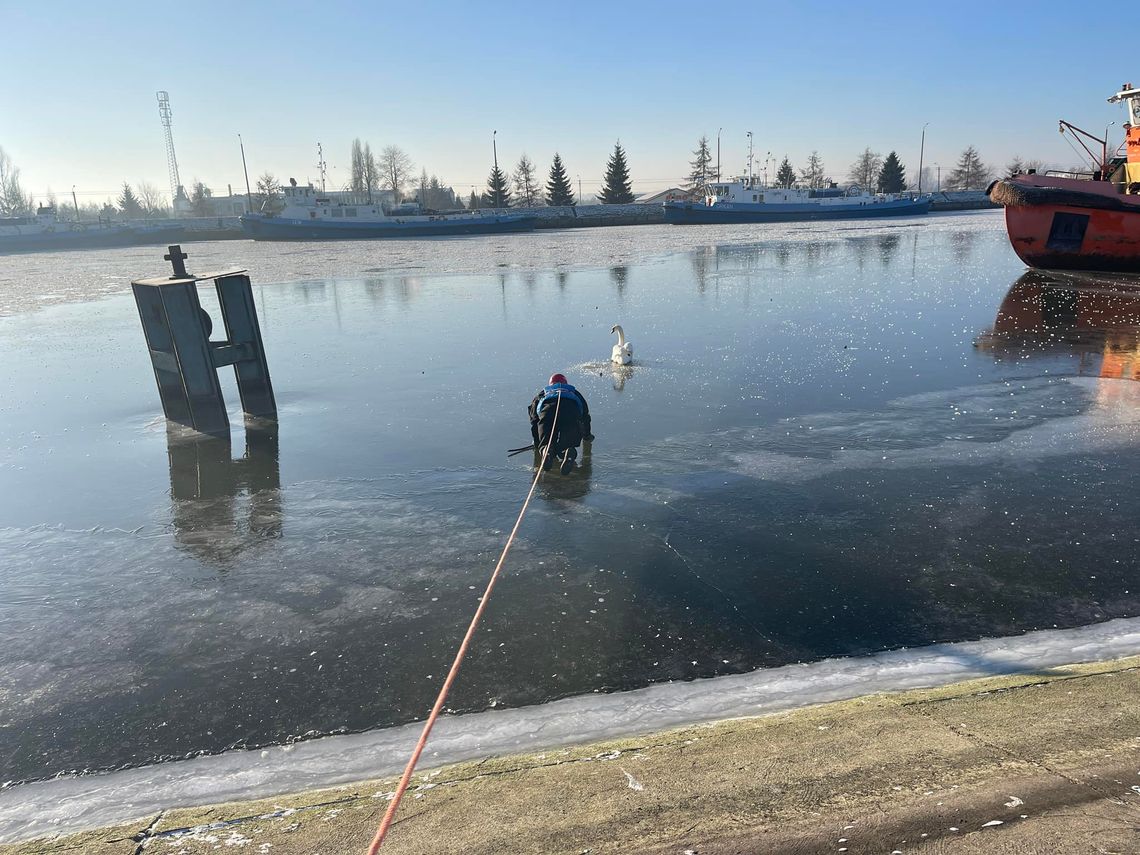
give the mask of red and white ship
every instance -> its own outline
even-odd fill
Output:
[[[1014,250],[1029,267],[1059,270],[1090,270],[1140,273],[1140,90],[1127,83],[1107,101],[1127,103],[1130,121],[1124,125],[1125,140],[1110,157],[1107,142],[1062,120],[1059,125],[1062,133],[1069,131],[1081,143],[1096,168],[1088,174],[1063,173],[1023,174],[993,182],[987,191],[991,200],[1005,206],[1007,230]],[[1099,153],[1089,147],[1085,140],[1101,145]]]

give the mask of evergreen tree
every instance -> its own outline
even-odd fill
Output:
[[[684,187],[691,191],[702,190],[715,175],[715,170],[707,136],[703,134],[698,143],[698,149],[694,150],[695,159],[690,162],[691,170]]]
[[[776,183],[778,187],[790,188],[795,184],[796,178],[795,172],[786,155],[776,174]]]
[[[874,186],[883,164],[882,157],[867,147],[850,168],[849,177],[852,182],[865,189],[869,189]]]
[[[877,183],[878,193],[902,193],[906,188],[905,168],[899,160],[896,152],[892,150],[884,161],[879,173]]]
[[[1006,177],[1011,178],[1025,171],[1025,167],[1021,157],[1016,154],[1006,168]]]
[[[627,162],[624,150],[618,141],[608,162],[599,199],[602,204],[628,204],[634,201]]]
[[[546,185],[546,201],[549,206],[572,206],[576,204],[570,182],[560,155],[556,152],[554,156],[548,181]]]
[[[540,189],[534,164],[524,152],[517,163],[513,179],[520,204],[528,207],[532,207],[541,203]]]
[[[817,151],[813,151],[810,156],[807,166],[800,172],[801,179],[809,188],[816,189],[824,187],[827,183],[825,177],[823,162]]]
[[[477,210],[480,206],[480,199],[478,194],[472,189],[468,202],[467,207],[470,210]]]
[[[125,217],[132,218],[139,218],[143,216],[144,212],[142,207],[129,184],[124,181],[123,190],[118,200],[118,208]]]
[[[496,165],[491,171],[488,182],[488,192],[484,195],[491,207],[498,209],[511,207],[511,194],[506,174]]]
[[[947,188],[951,190],[967,190],[984,189],[990,180],[990,171],[983,163],[977,151],[971,144],[962,154],[954,170],[952,170],[946,182]]]

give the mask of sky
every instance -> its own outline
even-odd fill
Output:
[[[859,152],[896,150],[910,173],[916,172],[925,125],[924,164],[948,171],[967,145],[976,146],[986,164],[999,169],[1015,155],[1065,167],[1080,162],[1056,128],[1060,117],[1099,134],[1115,120],[1109,136],[1119,142],[1125,112],[1105,100],[1127,81],[1140,80],[1140,61],[1101,25],[1081,21],[1069,2],[818,2],[596,2],[337,2],[75,2],[37,3],[0,0],[0,15],[7,33],[0,68],[0,145],[19,169],[24,189],[42,198],[49,189],[64,198],[74,186],[81,203],[117,196],[124,181],[170,187],[155,92],[169,91],[181,183],[199,179],[216,190],[245,189],[237,134],[243,138],[251,181],[267,170],[282,180],[318,181],[316,143],[323,143],[331,187],[347,183],[351,141],[359,136],[376,150],[394,144],[463,195],[486,186],[495,134],[500,164],[511,168],[525,152],[545,179],[555,150],[588,195],[599,190],[607,159],[618,139],[626,151],[636,193],[676,186],[688,172],[699,137],[707,134],[715,155],[718,133],[723,174],[741,174],[746,168],[748,130],[753,132],[756,172],[763,173],[765,157],[787,158],[799,169],[816,149],[831,176],[842,181]]]

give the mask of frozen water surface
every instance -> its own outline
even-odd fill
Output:
[[[89,820],[108,787],[137,786],[174,801],[259,791],[264,775],[296,786],[391,771],[412,723],[427,712],[528,485],[532,460],[503,453],[529,440],[524,407],[548,374],[561,369],[589,398],[598,439],[579,472],[545,480],[451,698],[437,760],[671,724],[976,673],[1137,651],[1131,618],[1140,615],[1135,556],[1140,429],[1135,281],[1055,279],[1023,273],[996,213],[885,223],[732,228],[641,227],[455,240],[280,245],[239,242],[190,246],[191,269],[249,267],[281,414],[277,432],[243,432],[238,412],[229,449],[166,431],[128,282],[163,268],[154,248],[0,258],[0,537],[0,784],[0,835],[20,835],[17,806],[60,797]],[[18,783],[348,733],[263,758],[256,750],[65,781]],[[607,364],[613,323],[624,324],[637,364],[622,370]],[[325,745],[372,745],[372,761],[352,768],[325,756]],[[234,789],[185,783],[208,769]],[[984,645],[904,651],[952,641]]]

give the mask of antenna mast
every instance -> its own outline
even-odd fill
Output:
[[[170,186],[171,186],[172,202],[181,195],[185,195],[180,180],[173,141],[171,124],[172,118],[169,96],[167,91],[157,91],[160,119],[164,129]]]
[[[318,166],[320,178],[320,185],[322,194],[326,192],[326,175],[327,165],[323,157],[323,151],[321,143],[319,141],[317,145],[318,149]]]

